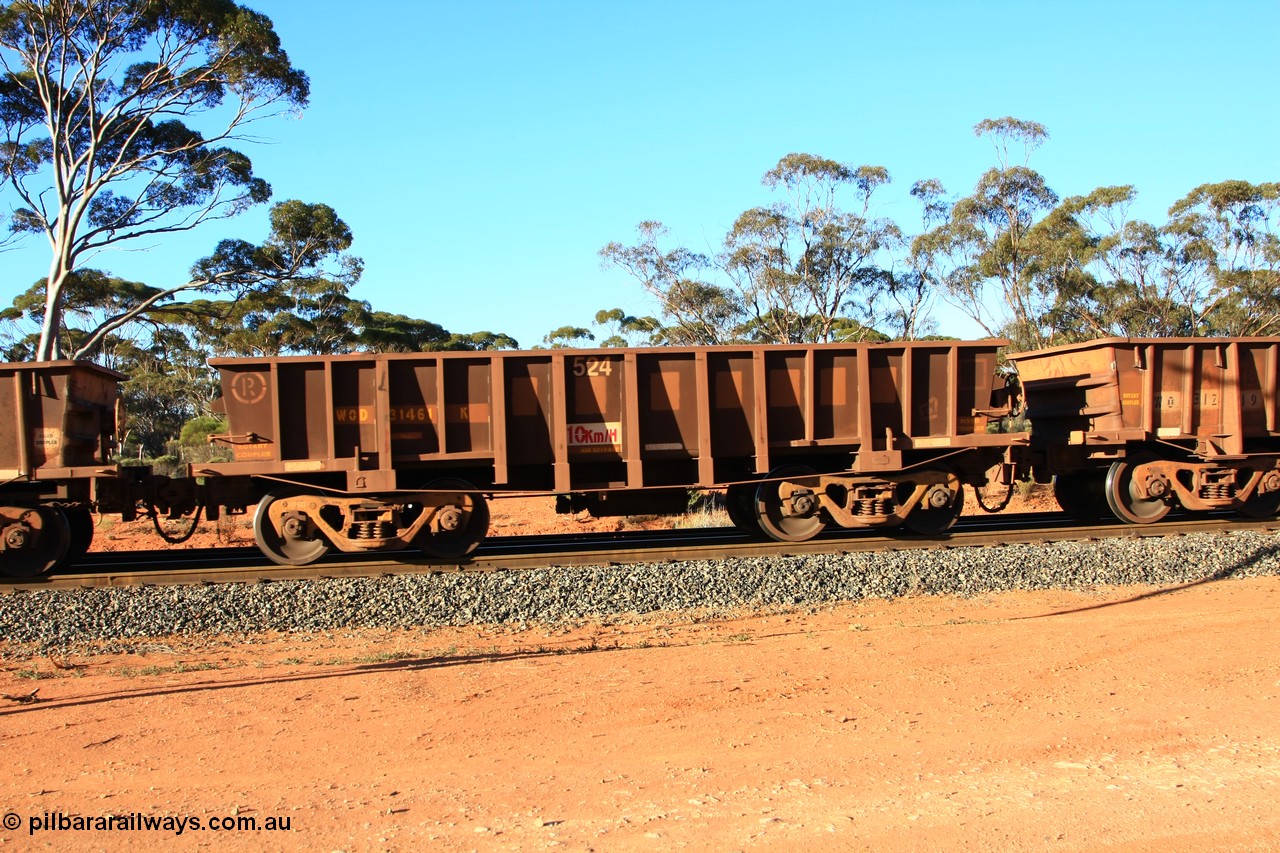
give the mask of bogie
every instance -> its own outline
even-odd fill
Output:
[[[307,565],[320,559],[332,549],[348,553],[396,552],[415,546],[433,557],[456,559],[474,551],[487,533],[489,518],[487,500],[472,485],[456,478],[433,481],[423,491],[361,496],[295,488],[276,489],[261,500],[254,518],[255,539],[264,555],[281,565]]]

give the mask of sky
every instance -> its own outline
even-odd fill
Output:
[[[1160,224],[1169,205],[1202,183],[1233,179],[1255,182],[1280,180],[1280,115],[1275,98],[1280,68],[1271,45],[1280,29],[1280,0],[1249,2],[807,2],[582,2],[247,0],[246,4],[271,18],[293,62],[311,77],[311,104],[300,117],[272,119],[253,128],[261,142],[243,147],[280,199],[329,203],[350,226],[366,272],[352,294],[383,310],[430,320],[453,332],[502,331],[529,348],[560,325],[589,325],[596,310],[617,307],[636,315],[658,312],[639,284],[621,271],[603,268],[597,252],[611,241],[634,243],[637,223],[656,218],[671,230],[668,244],[713,253],[740,212],[779,200],[760,178],[789,152],[808,153],[855,165],[884,165],[893,179],[875,211],[908,227],[919,219],[908,189],[917,179],[939,178],[952,196],[964,195],[996,160],[992,145],[971,131],[983,119],[1010,116],[1042,123],[1051,136],[1030,162],[1062,198],[1108,185],[1133,184],[1140,194],[1132,214]],[[225,235],[260,241],[266,234],[266,208],[165,241],[100,256],[93,265],[155,286],[177,281]],[[48,246],[30,237],[21,249],[0,254],[0,301],[7,304],[46,272]],[[977,329],[941,304],[934,310],[942,333],[973,337]]]

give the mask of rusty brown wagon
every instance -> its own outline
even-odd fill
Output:
[[[1133,524],[1160,520],[1176,505],[1195,512],[1229,508],[1247,516],[1272,517],[1280,510],[1280,419],[1277,374],[1280,369],[1280,338],[1193,338],[1137,339],[1110,338],[1008,356],[1017,368],[1033,430],[1030,451],[1043,469],[1055,475],[1055,493],[1063,509],[1081,518],[1094,518],[1106,506],[1119,518]]]
[[[0,562],[4,574],[19,576],[41,574],[87,551],[92,541],[93,523],[89,510],[96,480],[115,477],[116,470],[110,456],[114,449],[116,399],[122,374],[87,363],[66,360],[33,364],[0,363],[0,393],[4,414],[0,419]]]
[[[260,498],[253,526],[260,548],[275,562],[298,565],[312,562],[333,547],[347,552],[415,548],[446,558],[473,550],[488,530],[487,496],[510,493],[556,494],[562,508],[609,515],[682,511],[692,490],[723,491],[736,525],[781,540],[804,541],[830,524],[846,527],[903,525],[920,533],[944,532],[961,512],[964,484],[985,484],[987,470],[1007,461],[1007,449],[1027,436],[989,433],[988,423],[1007,411],[1002,380],[995,375],[1000,341],[867,344],[383,354],[213,359],[221,377],[228,432],[213,439],[231,448],[235,461],[196,466],[210,510],[244,511]]]

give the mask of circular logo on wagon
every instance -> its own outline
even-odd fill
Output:
[[[249,405],[258,403],[265,397],[267,389],[267,381],[258,373],[238,373],[230,380],[230,395],[239,403]]]

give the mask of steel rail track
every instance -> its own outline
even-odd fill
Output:
[[[373,559],[366,555],[335,554],[305,567],[287,567],[268,562],[254,547],[151,552],[110,552],[89,554],[78,564],[53,575],[0,581],[0,593],[37,590],[130,586],[154,586],[383,576],[410,573],[474,572],[596,565],[602,566],[751,557],[783,557],[899,550],[997,546],[1113,538],[1148,538],[1242,530],[1280,532],[1280,519],[1251,520],[1227,515],[1185,515],[1150,525],[1128,525],[1117,521],[1082,524],[1057,512],[964,518],[944,537],[928,537],[899,533],[890,537],[874,531],[830,531],[807,542],[789,543],[752,539],[733,528],[637,531],[608,534],[491,537],[469,559],[439,562],[409,550]]]

